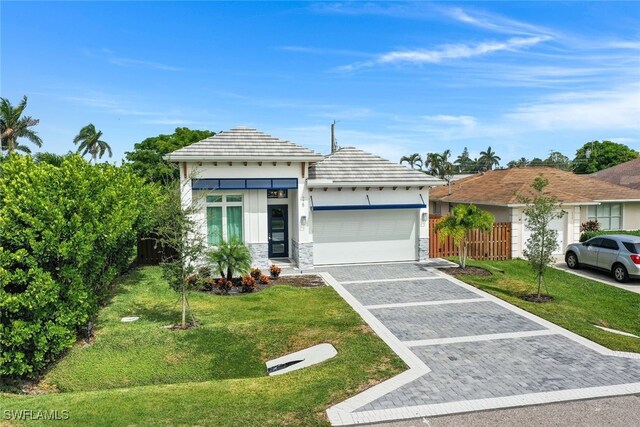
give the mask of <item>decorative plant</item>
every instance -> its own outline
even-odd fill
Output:
[[[535,191],[535,195],[533,199],[525,197],[519,196],[518,200],[526,205],[524,212],[527,216],[526,223],[527,228],[532,232],[527,242],[523,254],[530,264],[537,276],[538,281],[536,301],[541,301],[541,288],[543,277],[548,266],[554,262],[553,252],[558,248],[557,236],[558,232],[550,227],[551,221],[564,217],[565,211],[561,210],[561,205],[554,196],[545,195],[543,191],[549,182],[541,173],[540,176],[536,177],[531,185]]]
[[[241,241],[235,237],[227,241],[222,240],[219,244],[217,249],[209,252],[207,255],[211,263],[216,266],[221,276],[231,281],[235,273],[241,276],[250,272],[252,258],[251,254],[247,246]]]
[[[270,272],[272,280],[273,279],[277,279],[281,273],[281,268],[278,266],[274,264],[273,263],[270,267]]]
[[[242,279],[242,292],[246,293],[251,292],[255,289],[256,285],[256,280],[250,275],[244,275]]]
[[[600,229],[600,223],[596,220],[590,220],[583,222],[580,227],[580,231],[583,232],[590,232],[599,231]]]
[[[259,282],[262,284],[269,284],[270,282],[270,281],[269,277],[263,274],[259,277]]]
[[[233,286],[232,282],[223,277],[223,278],[218,279],[216,282],[216,288],[220,290],[220,291],[223,295],[227,295],[232,288]]]
[[[491,231],[495,219],[493,215],[488,212],[482,210],[473,204],[465,205],[460,204],[454,207],[450,214],[436,224],[435,231],[440,234],[440,238],[443,242],[449,236],[451,236],[455,245],[458,246],[458,253],[461,267],[466,269],[467,248],[468,244],[466,237],[469,231],[476,229],[486,232]]]
[[[216,279],[212,277],[209,277],[204,280],[202,280],[202,284],[200,288],[203,291],[211,292],[216,286]]]
[[[260,276],[262,275],[262,271],[258,268],[253,268],[250,270],[250,274],[255,280],[259,280]]]

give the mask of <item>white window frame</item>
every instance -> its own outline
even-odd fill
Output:
[[[602,203],[599,205],[591,205],[587,206],[587,220],[595,220],[602,225],[601,219],[608,219],[610,225],[612,218],[619,218],[619,227],[614,229],[609,226],[608,230],[623,230],[623,203],[619,202],[611,202],[609,203]],[[598,217],[598,207],[608,206],[609,210],[609,216],[602,216]],[[611,216],[612,209],[612,205],[619,205],[619,216]],[[592,209],[594,213],[592,216],[591,211]]]
[[[207,243],[210,247],[217,247],[217,246],[209,243],[208,237],[209,233],[208,224],[208,218],[207,207],[221,207],[222,213],[222,234],[221,238],[226,241],[228,240],[228,230],[227,207],[241,207],[242,213],[242,241],[245,241],[246,234],[245,233],[245,218],[244,203],[245,195],[241,193],[206,193],[205,198],[205,212]],[[221,202],[208,202],[207,199],[210,196],[221,196]],[[228,202],[226,198],[230,196],[237,196],[241,197],[241,201],[237,202],[236,201]]]

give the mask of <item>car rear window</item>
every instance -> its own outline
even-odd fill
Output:
[[[622,242],[626,249],[633,253],[637,254],[640,253],[640,243],[635,243],[635,244],[631,242]]]

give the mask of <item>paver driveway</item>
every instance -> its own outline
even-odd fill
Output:
[[[409,370],[327,410],[330,421],[335,425],[340,425],[437,415],[585,398],[640,393],[640,355],[611,351],[433,269],[416,263],[385,264],[325,267],[321,269],[326,279],[363,317],[409,366]]]

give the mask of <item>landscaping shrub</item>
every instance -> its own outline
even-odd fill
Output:
[[[150,226],[150,219],[146,214],[158,193],[126,168],[105,164],[91,165],[78,156],[65,157],[60,166],[34,162],[29,156],[11,155],[0,164],[0,377],[33,376],[75,341],[78,331],[95,313],[108,296],[113,279],[127,268],[134,254],[137,235]]]
[[[595,231],[583,232],[580,237],[579,242],[583,242],[592,238],[599,235],[610,234],[618,234],[640,236],[640,230],[603,230],[599,231]]]
[[[250,270],[250,274],[255,280],[259,280],[260,276],[262,275],[262,271],[258,268],[253,268]]]
[[[274,264],[273,263],[270,267],[270,272],[271,276],[273,279],[277,279],[281,273],[281,268],[278,266]]]
[[[228,280],[227,279],[223,277],[224,278],[219,278],[216,282],[216,288],[219,289],[222,294],[225,295],[232,289],[233,285],[232,281]]]
[[[260,284],[269,284],[270,282],[270,278],[267,276],[263,274],[261,274],[258,280]]]
[[[255,289],[256,285],[256,280],[250,275],[244,275],[242,279],[242,292],[246,293],[251,292]]]
[[[584,222],[583,222],[580,227],[580,231],[581,233],[586,232],[592,232],[599,231],[600,229],[600,223],[596,220],[589,220]]]

